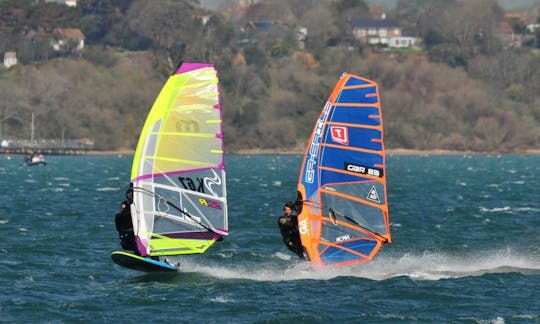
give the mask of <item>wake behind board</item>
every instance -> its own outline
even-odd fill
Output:
[[[114,251],[111,255],[112,260],[119,265],[128,268],[135,270],[146,272],[174,272],[178,271],[176,267],[168,263],[157,261],[159,260],[154,260],[148,257],[144,257],[122,251]]]

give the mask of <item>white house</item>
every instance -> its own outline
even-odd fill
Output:
[[[355,38],[363,43],[373,45],[379,44],[388,45],[390,38],[402,36],[402,29],[395,21],[391,20],[360,19],[351,21],[352,32]]]
[[[46,3],[57,3],[66,5],[72,7],[76,7],[77,5],[77,0],[45,0]]]
[[[297,41],[298,41],[298,45],[300,49],[304,49],[305,47],[305,41],[308,33],[308,29],[305,27],[300,26],[295,28],[295,32]]]
[[[17,60],[16,52],[5,52],[4,55],[4,65],[6,68],[10,68],[11,66],[16,65],[18,61]]]
[[[418,47],[421,41],[421,39],[416,37],[406,36],[401,36],[397,37],[393,37],[389,38],[388,45],[389,47],[394,48],[405,48]]]
[[[526,28],[529,32],[533,33],[537,30],[535,29],[540,29],[540,24],[536,23],[531,23],[526,26]]]

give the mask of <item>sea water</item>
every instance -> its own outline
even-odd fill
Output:
[[[230,156],[226,157],[230,235],[201,256],[181,258],[186,274],[146,274],[123,268],[111,262],[110,253],[120,247],[113,220],[129,182],[132,156],[47,156],[47,166],[25,166],[21,156],[0,156],[0,322],[106,323],[149,322],[196,323],[360,323],[454,322],[475,323],[539,323],[540,316],[540,156],[530,155],[476,156],[389,156],[387,170],[391,225],[393,243],[385,246],[371,263],[343,268],[313,271],[298,262],[282,243],[277,225],[283,202],[294,199],[301,157],[293,155]]]

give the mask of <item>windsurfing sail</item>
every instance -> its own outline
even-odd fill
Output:
[[[302,201],[298,217],[299,229],[302,243],[312,263],[319,267],[326,266],[344,266],[371,260],[385,243],[391,243],[386,186],[385,157],[383,130],[383,122],[378,85],[373,81],[351,74],[343,74],[330,95],[319,116],[307,145],[299,176],[298,189],[298,200]]]
[[[169,77],[150,110],[141,133],[132,164],[131,181],[133,188],[133,201],[131,211],[138,250],[142,256],[167,256],[203,253],[224,235],[228,234],[226,183],[222,129],[222,116],[220,100],[220,90],[216,68],[210,63],[181,63],[174,74]]]

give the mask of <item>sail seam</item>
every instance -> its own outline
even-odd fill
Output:
[[[357,89],[374,88],[375,86],[375,84],[371,83],[368,84],[356,85],[343,86],[342,90]]]
[[[325,143],[324,143],[321,145],[325,147],[336,148],[345,150],[354,151],[368,153],[381,156],[385,153],[382,150],[380,151],[368,149],[363,148],[355,147],[340,145]]]

